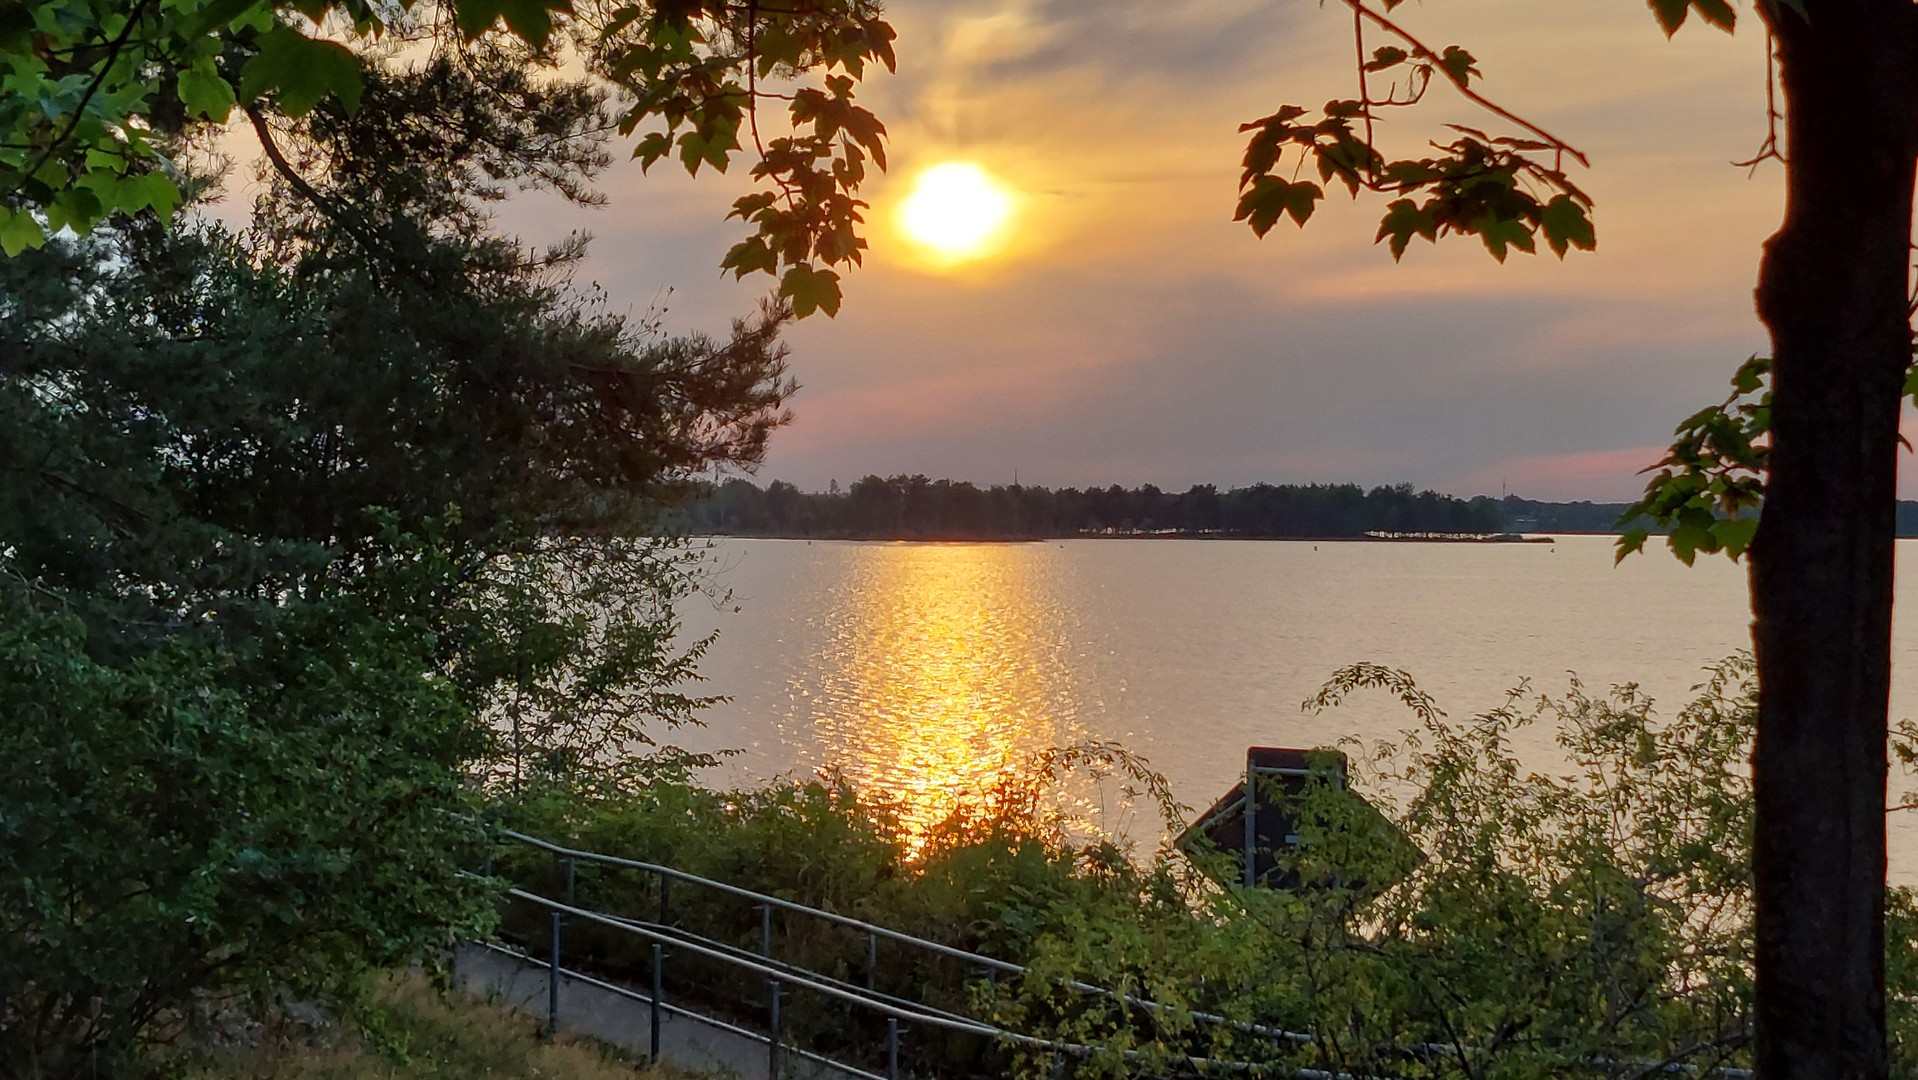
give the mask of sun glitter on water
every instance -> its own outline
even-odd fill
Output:
[[[976,260],[994,252],[1014,211],[1014,198],[1010,190],[982,167],[968,162],[949,162],[932,167],[919,176],[911,193],[899,208],[899,226],[904,235],[940,262],[951,264]]]

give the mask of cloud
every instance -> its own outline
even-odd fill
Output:
[[[1665,447],[1660,444],[1567,454],[1530,456],[1507,459],[1442,482],[1444,490],[1466,495],[1511,493],[1534,499],[1556,501],[1633,502],[1643,492],[1645,480],[1638,472],[1662,459]]]
[[[847,275],[847,305],[837,320],[811,319],[793,331],[798,423],[776,437],[766,473],[810,486],[873,472],[915,471],[988,481],[1020,475],[1054,484],[1405,480],[1462,490],[1501,471],[1531,477],[1568,497],[1633,495],[1631,474],[1685,412],[1722,396],[1726,375],[1765,342],[1749,298],[1760,244],[1779,218],[1779,180],[1727,168],[1762,137],[1762,35],[1688,31],[1667,43],[1643,9],[1621,4],[1522,5],[1515,0],[1462,0],[1396,12],[1432,43],[1462,42],[1479,57],[1487,91],[1592,153],[1599,253],[1493,262],[1472,240],[1415,245],[1399,264],[1373,242],[1381,201],[1332,195],[1304,231],[1284,224],[1262,242],[1230,220],[1242,141],[1236,125],[1289,99],[1312,104],[1352,91],[1350,24],[1332,10],[1240,0],[953,0],[895,8],[902,71],[861,91],[890,127],[894,173],[869,185],[872,248],[865,267]],[[599,236],[589,269],[619,302],[643,308],[671,285],[669,326],[715,330],[771,287],[769,278],[734,284],[715,269],[738,226],[720,220],[745,179],[618,167],[606,179],[611,211],[585,213],[531,200],[509,205],[501,221],[534,237],[583,226]],[[916,264],[892,233],[891,211],[916,169],[947,158],[980,162],[1022,193],[1016,239],[1003,259],[944,274]],[[1385,126],[1392,147],[1415,149],[1447,119],[1476,120],[1468,107],[1436,90],[1430,104]]]

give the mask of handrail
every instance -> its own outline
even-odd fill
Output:
[[[990,957],[833,912],[751,890],[663,865],[571,848],[502,827],[498,834],[562,857],[654,873],[711,888],[746,899],[817,918],[945,956],[977,964],[1001,973],[1024,976],[1029,968],[1019,964]],[[1195,1022],[1223,1025],[1244,1033],[1305,1045],[1317,1041],[1311,1034],[1232,1019],[1216,1014],[1192,1009],[1188,1014]],[[1064,985],[1076,991],[1110,997],[1155,1014],[1167,1009],[1165,1004],[1076,980],[1068,980]]]
[[[869,999],[916,1007],[961,1021],[976,1022],[974,1018],[903,998],[842,980],[784,960],[750,952],[742,947],[708,937],[680,927],[616,915],[607,916],[621,922],[668,935],[676,942],[693,942],[747,959],[759,958],[763,962],[787,971],[803,974],[813,979],[826,982],[863,995]]]
[[[664,944],[669,943],[697,954],[816,991],[839,999],[866,1006],[889,1016],[942,1027],[963,1033],[992,1037],[1000,1035],[1001,1030],[976,1021],[955,1021],[935,1014],[909,1009],[872,999],[858,993],[817,981],[802,974],[796,974],[666,934],[651,928],[516,888],[509,888],[507,895],[532,902],[551,910],[636,934]],[[1036,1038],[1003,1031],[1008,1036],[1031,1039]]]
[[[750,970],[782,983],[788,982],[899,1019],[1038,1049],[1087,1058],[1101,1052],[1103,1048],[1029,1035],[976,1021],[961,1020],[905,1008],[739,956],[674,937],[651,927],[570,904],[511,886],[505,895],[534,903],[553,911],[645,937],[660,943],[670,943],[715,960]],[[1360,1080],[1352,1075],[1315,1069],[1300,1069],[1281,1064],[1220,1060],[1189,1056],[1181,1058],[1185,1064],[1202,1072],[1217,1071],[1246,1074],[1276,1074],[1296,1080]],[[1123,1050],[1118,1053],[1129,1061],[1151,1060],[1151,1056],[1137,1050]]]
[[[767,957],[777,968],[752,958],[742,949],[676,928],[586,910],[513,887],[508,894],[558,911],[690,949],[694,952],[880,1011],[893,1017],[1063,1053],[1088,1056],[1100,1048],[1041,1039],[927,1006],[925,1012],[894,1004],[902,999],[846,984],[829,976]],[[502,827],[498,834],[561,857],[649,872],[707,887],[765,905],[835,923],[903,944],[984,966],[1000,973],[1026,975],[1029,968],[840,914],[662,865],[571,848]],[[1202,1071],[1216,1069],[1229,1072],[1276,1073],[1299,1080],[1357,1080],[1347,1074],[1269,1064],[1186,1057],[1185,1063]],[[1316,1044],[1315,1036],[1191,1009],[1186,1015],[1196,1022],[1224,1025],[1238,1031],[1297,1044]],[[1752,1080],[1753,1071],[1733,1066],[1702,1067],[1688,1063],[1625,1062],[1664,1073],[1712,1074],[1724,1080]],[[1104,996],[1155,1014],[1168,1009],[1165,1004],[1076,980],[1068,980],[1062,984],[1072,990]],[[1127,1060],[1142,1060],[1147,1056],[1135,1051],[1122,1051]],[[735,950],[743,955],[733,956],[721,950]]]
[[[560,967],[559,972],[567,977],[630,1000],[656,1005],[666,1012],[703,1023],[737,1036],[758,1042],[771,1042],[768,1036],[722,1019],[666,1002],[653,999],[630,988],[598,978],[575,969]],[[818,1063],[871,1080],[889,1080],[874,1073],[799,1047],[791,1047],[787,1050]],[[538,963],[537,957],[490,942],[480,942],[481,947],[524,962]]]
[[[712,888],[732,895],[833,922],[868,933],[995,969],[1008,974],[1023,974],[1026,970],[1023,966],[943,944],[848,916],[762,893],[667,866],[570,848],[508,829],[499,829],[501,835],[560,856],[654,873]]]

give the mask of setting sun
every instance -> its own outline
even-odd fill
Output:
[[[1006,225],[1013,211],[1013,196],[1001,182],[975,163],[947,162],[923,172],[900,209],[899,220],[903,234],[947,262],[957,262],[976,258],[988,253]]]

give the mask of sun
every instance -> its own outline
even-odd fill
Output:
[[[934,166],[921,174],[899,211],[899,224],[904,235],[943,262],[954,263],[972,260],[991,253],[1015,209],[1013,196],[1003,183],[975,163],[949,162]]]

